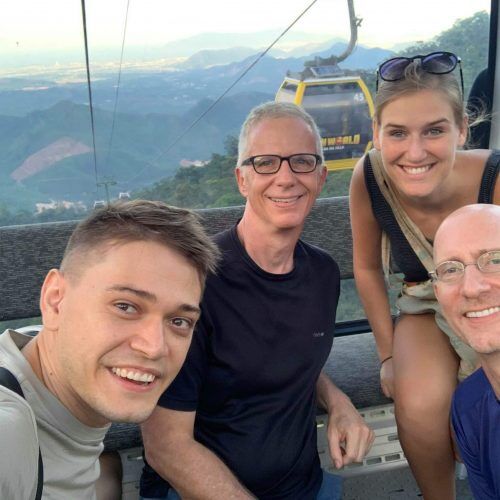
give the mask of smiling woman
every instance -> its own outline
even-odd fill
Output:
[[[453,179],[456,150],[464,145],[466,138],[466,129],[463,119],[457,123],[452,109],[442,92],[428,89],[417,93],[406,94],[387,103],[381,113],[381,120],[374,123],[374,145],[380,151],[384,167],[394,186],[402,203],[412,208],[420,199],[432,204],[450,196],[455,189],[456,183]],[[479,168],[476,175],[483,173]],[[459,179],[464,174],[460,170]]]

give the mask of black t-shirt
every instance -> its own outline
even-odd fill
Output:
[[[314,499],[321,483],[321,472],[317,450],[315,415],[316,411],[316,381],[331,350],[340,283],[338,266],[326,252],[301,241],[297,244],[294,255],[294,269],[289,273],[277,275],[265,272],[252,261],[241,244],[234,227],[216,236],[216,241],[223,253],[223,260],[216,276],[209,277],[202,303],[202,314],[185,363],[178,376],[160,399],[159,404],[174,410],[196,411],[195,438],[218,455],[242,483],[260,499]],[[143,488],[148,482],[152,486],[156,481],[143,481]],[[145,496],[153,490],[140,491]]]

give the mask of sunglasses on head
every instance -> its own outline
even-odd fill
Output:
[[[377,70],[376,91],[378,88],[379,78],[390,82],[400,80],[404,78],[406,68],[416,59],[420,59],[420,68],[425,72],[438,75],[451,73],[458,65],[460,72],[462,95],[464,94],[464,89],[463,76],[461,64],[461,59],[453,53],[440,51],[424,55],[418,55],[411,57],[396,57],[388,60],[381,64]]]

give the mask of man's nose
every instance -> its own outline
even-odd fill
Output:
[[[162,319],[152,319],[139,325],[138,324],[138,329],[134,334],[130,343],[132,349],[141,353],[146,357],[150,359],[157,359],[167,354],[168,350],[165,334],[165,327]]]
[[[280,168],[276,174],[276,179],[277,177],[278,182],[285,183],[292,183],[296,181],[295,173],[293,172],[291,168],[289,159],[283,159]]]
[[[488,276],[479,269],[476,264],[470,264],[465,267],[463,276],[462,281],[462,290],[464,295],[468,297],[476,297],[489,290],[490,286]]]

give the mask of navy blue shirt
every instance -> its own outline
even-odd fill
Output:
[[[469,483],[475,498],[483,500],[498,500],[500,496],[500,404],[482,368],[475,372],[460,384],[454,394],[452,405],[452,421],[455,434],[460,453],[467,470]]]
[[[285,274],[271,274],[258,267],[247,254],[234,228],[217,235],[216,240],[224,255],[217,276],[209,277],[202,303],[202,314],[186,362],[178,376],[160,399],[159,404],[170,409],[196,412],[195,439],[216,453],[243,484],[260,499],[313,499],[320,488],[322,476],[317,449],[316,424],[316,381],[331,350],[340,283],[338,266],[326,252],[301,241],[297,243],[294,255],[294,270]],[[146,473],[143,482],[152,484],[151,475]],[[140,491],[144,497],[149,490],[144,488]]]

